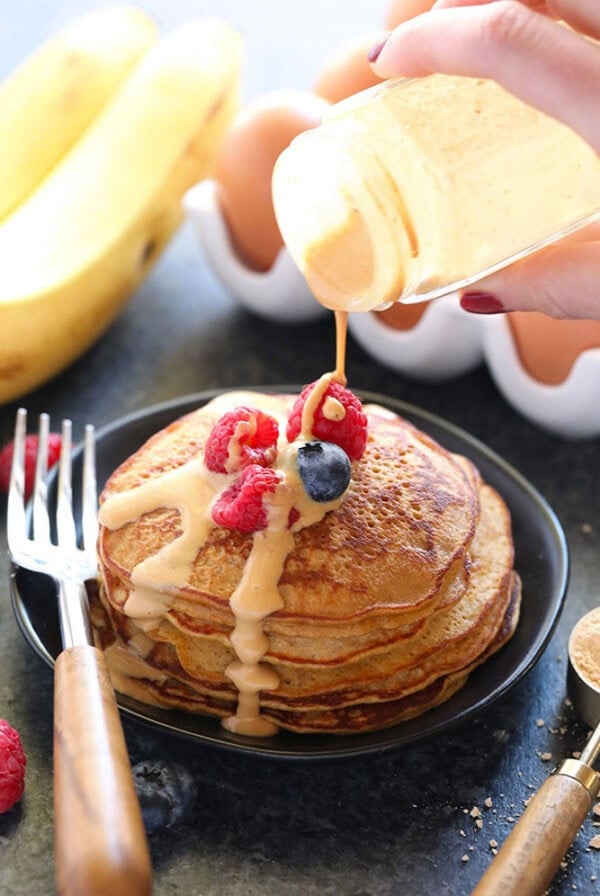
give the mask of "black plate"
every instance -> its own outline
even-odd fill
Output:
[[[451,451],[464,454],[474,461],[485,479],[501,493],[511,510],[516,553],[515,565],[522,578],[524,597],[518,629],[510,642],[472,675],[465,686],[447,702],[417,718],[382,731],[357,735],[295,735],[284,731],[271,738],[250,738],[228,734],[214,718],[152,708],[119,694],[119,707],[127,715],[153,727],[222,748],[275,758],[320,759],[373,753],[416,742],[478,713],[503,695],[529,671],[544,651],[560,614],[568,580],[569,559],[565,535],[555,515],[544,499],[518,472],[478,440],[440,418],[405,403],[370,393],[362,393],[362,400],[379,403],[404,416]],[[171,401],[122,418],[97,432],[98,480],[102,484],[120,462],[130,455],[151,435],[175,419],[212,399],[218,392],[204,392]],[[51,666],[60,650],[60,633],[52,583],[42,576],[18,570],[12,580],[11,595],[16,618],[23,635],[35,651]],[[74,452],[74,482],[80,477],[81,450]],[[260,391],[298,392],[298,386],[260,389]],[[50,500],[55,498],[56,476],[50,482]]]

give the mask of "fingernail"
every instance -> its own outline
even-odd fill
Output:
[[[385,36],[372,46],[370,50],[368,51],[367,58],[369,62],[374,63],[378,58],[388,39],[389,35],[385,35]]]
[[[468,312],[484,314],[491,314],[500,313],[505,311],[503,304],[494,296],[490,294],[482,292],[468,292],[463,294],[460,300],[461,307]]]

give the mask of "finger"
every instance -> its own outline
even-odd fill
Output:
[[[532,11],[516,0],[495,0],[495,2],[457,8],[437,9],[409,21],[392,31],[380,50],[372,68],[381,77],[418,76],[436,72],[494,79],[519,98],[562,121],[583,136],[596,150],[600,150],[600,122],[598,88],[600,81],[600,47],[562,25]]]
[[[461,303],[466,310],[483,312],[490,311],[537,310],[556,318],[600,319],[600,241],[568,244],[548,248],[485,279],[463,295]]]

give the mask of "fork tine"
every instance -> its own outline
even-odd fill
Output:
[[[18,545],[26,536],[26,516],[24,496],[25,490],[25,466],[24,462],[25,450],[25,441],[27,421],[27,410],[21,407],[17,412],[15,428],[7,510],[7,532],[9,548],[13,554]]]
[[[72,495],[71,459],[72,431],[72,422],[66,418],[62,423],[61,446],[59,465],[57,509],[57,529],[58,545],[64,548],[75,547],[77,538],[73,514]]]
[[[95,452],[95,431],[93,425],[89,424],[85,426],[84,443],[83,478],[82,517],[83,543],[85,550],[89,552],[95,551],[98,528],[98,509]]]
[[[42,413],[39,418],[38,441],[33,497],[33,524],[35,539],[41,543],[50,543],[50,525],[47,504],[47,485],[45,479],[47,472],[49,417],[48,413]]]

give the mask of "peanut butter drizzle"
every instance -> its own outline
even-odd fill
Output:
[[[330,384],[335,381],[343,386],[347,384],[345,372],[345,365],[347,338],[347,329],[348,313],[344,311],[335,311],[336,337],[336,365],[333,371],[323,374],[315,384],[304,404],[301,423],[301,432],[299,437],[306,441],[313,437],[314,416]],[[323,405],[323,414],[327,419],[340,421],[345,415],[345,410],[342,404],[337,399],[327,396]]]
[[[173,508],[180,513],[182,534],[133,568],[131,579],[134,586],[123,609],[126,614],[136,619],[141,628],[162,615],[169,606],[169,594],[186,584],[189,578],[191,565],[197,554],[199,545],[204,543],[213,524],[206,510],[215,493],[215,476],[206,469],[201,459],[197,458],[184,465],[168,472],[133,489],[110,497],[100,508],[100,522],[109,529],[116,529],[160,507]]]
[[[264,658],[269,649],[269,640],[264,630],[264,618],[285,606],[278,585],[288,555],[294,545],[294,532],[316,523],[341,503],[341,498],[325,503],[315,502],[307,495],[297,471],[296,460],[298,445],[313,438],[314,415],[331,381],[345,382],[344,368],[345,334],[338,334],[337,370],[323,375],[312,390],[303,408],[300,433],[295,443],[285,442],[285,422],[276,401],[256,393],[227,393],[211,403],[219,415],[242,404],[257,406],[279,417],[281,439],[274,467],[282,479],[268,501],[268,526],[253,535],[252,546],[240,582],[229,600],[235,623],[230,639],[236,658],[225,670],[238,692],[237,713],[223,720],[224,727],[234,733],[256,736],[272,735],[278,728],[261,714],[260,692],[277,689],[279,682],[277,672]],[[173,594],[188,583],[194,561],[214,525],[209,511],[213,502],[232,482],[236,474],[216,474],[208,472],[201,457],[131,490],[111,496],[103,504],[100,513],[101,524],[113,530],[159,507],[175,507],[180,515],[183,534],[132,569],[133,590],[122,611],[135,619],[140,628],[149,628],[168,611]],[[341,419],[345,412],[342,403],[328,397],[322,410],[329,419]],[[289,522],[292,507],[300,513],[299,519],[290,527]],[[236,446],[231,446],[230,459],[235,460]]]
[[[269,648],[269,640],[264,631],[263,622],[268,615],[283,607],[283,600],[277,586],[287,556],[293,545],[293,536],[289,530],[269,526],[266,530],[255,533],[251,553],[246,563],[241,581],[231,597],[230,606],[235,618],[235,625],[230,640],[237,658],[226,668],[226,674],[238,689],[238,703],[235,715],[223,720],[224,727],[231,732],[257,736],[274,734],[278,728],[260,714],[260,691],[277,689],[280,680],[273,667],[260,661]],[[282,502],[282,507],[287,503],[291,509],[290,500]]]
[[[336,333],[336,365],[334,375],[335,380],[345,387],[347,384],[345,369],[347,342],[348,312],[346,311],[337,310],[334,312]]]

